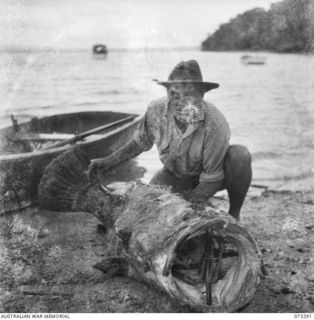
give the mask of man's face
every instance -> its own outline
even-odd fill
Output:
[[[171,84],[168,90],[168,96],[171,108],[173,108],[175,116],[178,120],[185,123],[189,123],[197,121],[203,101],[203,97],[204,95],[200,88],[196,85],[191,83],[181,83],[179,84]]]

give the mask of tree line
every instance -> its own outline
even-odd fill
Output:
[[[202,51],[239,50],[267,50],[279,52],[314,52],[314,0],[285,0],[280,2],[272,4],[268,11],[261,8],[256,8],[245,12],[232,19],[227,23],[223,24],[201,44]]]

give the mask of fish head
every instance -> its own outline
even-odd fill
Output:
[[[124,253],[130,265],[130,275],[138,279],[154,285],[166,292],[174,301],[181,305],[187,306],[198,312],[229,312],[237,310],[248,303],[253,296],[261,278],[261,255],[256,243],[247,229],[227,213],[206,204],[194,205],[166,189],[140,184],[132,185],[124,195],[125,206],[118,216],[114,226],[117,235],[121,238],[124,248]]]

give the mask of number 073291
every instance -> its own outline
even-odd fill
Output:
[[[310,319],[312,318],[312,314],[308,313],[297,313],[295,314],[294,315],[294,319]]]

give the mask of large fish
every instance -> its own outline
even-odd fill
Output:
[[[51,210],[74,211],[85,211],[94,214],[106,227],[113,229],[120,244],[115,255],[100,262],[98,267],[112,274],[122,273],[155,286],[167,293],[175,302],[183,306],[187,306],[198,312],[230,312],[235,311],[247,304],[253,296],[262,276],[261,267],[261,256],[255,241],[246,228],[228,214],[206,203],[192,203],[164,188],[142,184],[137,182],[116,183],[103,187],[98,184],[90,184],[84,172],[90,163],[89,159],[78,149],[73,149],[57,157],[47,168],[41,181],[39,189],[39,201],[41,206]]]

